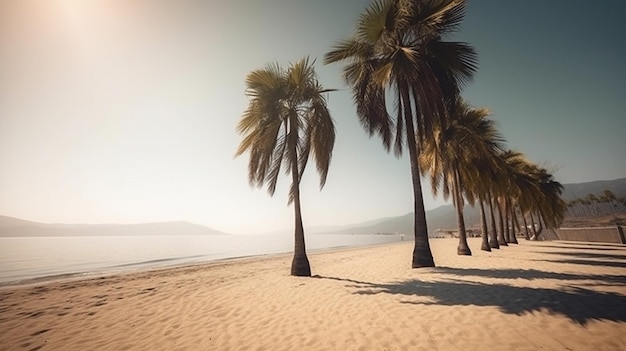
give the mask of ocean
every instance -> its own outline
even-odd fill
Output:
[[[293,252],[293,235],[195,235],[181,236],[171,235],[151,236],[91,236],[79,237],[75,236],[35,237],[0,237],[0,285],[9,285],[22,283],[35,279],[52,279],[73,276],[86,276],[107,273],[115,273],[143,269],[213,261],[234,258]],[[312,234],[305,237],[308,252],[335,248],[365,246],[394,242],[404,239],[399,235]]]

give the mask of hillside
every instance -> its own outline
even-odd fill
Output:
[[[217,235],[225,233],[206,227],[186,222],[172,222],[120,225],[52,224],[39,223],[0,215],[0,237],[17,236],[104,236],[127,235]],[[409,235],[413,233],[413,213],[408,213],[400,216],[375,219],[350,225],[340,226],[311,227],[306,229],[309,234],[367,234],[378,233],[382,234],[401,233]],[[564,184],[563,199],[569,201],[585,197],[589,194],[600,196],[605,190],[609,190],[618,198],[626,198],[626,178],[607,181],[599,181],[571,184]],[[429,233],[434,234],[437,229],[447,229],[456,228],[456,214],[452,205],[445,205],[426,212]],[[615,214],[607,215],[590,211],[590,215],[567,217],[563,226],[595,226],[623,222],[626,216],[621,209]],[[477,227],[479,223],[479,209],[467,205],[464,212],[467,227]],[[274,233],[292,232],[288,230]],[[589,208],[593,210],[593,204]]]
[[[94,225],[82,224],[48,224],[33,222],[5,216],[0,216],[0,237],[41,236],[119,236],[142,235],[215,235],[226,234],[210,228],[195,224],[186,222],[170,222],[120,225],[116,224],[98,224]]]
[[[344,227],[333,233],[356,234],[387,233],[402,233],[409,234],[413,232],[413,214],[409,213],[404,215],[395,217],[387,218],[372,222],[356,224]],[[599,181],[571,184],[563,184],[564,190],[562,196],[564,200],[569,201],[578,198],[582,198],[591,193],[596,195],[600,195],[606,190],[611,191],[617,198],[626,197],[626,178],[607,181]],[[429,233],[433,234],[438,229],[442,229],[457,228],[455,211],[452,205],[445,205],[426,212],[427,222]],[[613,223],[611,218],[595,218],[598,216],[589,216],[589,218],[578,218],[569,221],[566,219],[565,225],[588,226],[594,226],[603,225],[606,223]],[[479,226],[479,209],[467,205],[464,210],[464,214],[467,228]]]
[[[611,191],[617,198],[626,197],[626,178],[620,178],[620,179],[604,181],[596,181],[572,184],[563,184],[564,188],[562,196],[563,200],[570,201],[579,198],[585,198],[588,194],[601,195],[606,190]]]

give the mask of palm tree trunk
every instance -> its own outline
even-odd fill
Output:
[[[297,140],[295,140],[295,136],[297,136],[296,124],[291,122],[290,141],[290,147],[294,156],[291,161],[292,184],[293,190],[295,218],[294,251],[294,255],[291,267],[291,275],[296,276],[311,276],[311,271],[309,262],[306,254],[306,250],[303,225],[301,213],[301,207],[299,187],[300,178],[297,161],[298,161],[297,152]]]
[[[404,107],[404,116],[406,128],[407,144],[409,151],[409,155],[413,186],[414,200],[414,248],[412,256],[412,268],[429,267],[434,267],[435,265],[429,244],[428,232],[425,211],[418,160],[418,151],[409,94],[408,90],[408,86],[403,87],[399,86],[399,90],[402,95],[402,103]]]
[[[311,276],[310,264],[307,257],[304,236],[304,232],[301,214],[299,190],[296,190],[294,197],[295,219],[295,232],[294,255],[291,268],[291,275],[298,276]]]
[[[533,216],[532,211],[530,211],[529,214],[530,217],[533,234],[530,239],[534,241],[537,240],[538,235]]]
[[[458,169],[454,169],[454,187],[453,189],[456,200],[457,221],[459,233],[459,242],[457,250],[457,255],[464,255],[471,256],[472,254],[467,242],[467,236],[463,212],[464,202],[463,197],[461,191],[460,182],[460,178],[458,173]]]
[[[517,237],[516,238],[517,229],[519,228],[519,224],[515,213],[515,206],[512,206],[512,203],[510,206],[511,221],[511,225],[512,229],[511,232],[511,243],[518,244]]]
[[[508,245],[508,243],[512,243],[511,237],[511,233],[509,223],[509,201],[508,197],[504,197],[503,199],[503,203],[504,225],[504,238]]]
[[[540,236],[541,235],[544,228],[544,227],[543,223],[545,222],[543,219],[543,217],[540,211],[537,212],[537,213],[539,228],[536,238],[538,241]]]
[[[528,226],[526,218],[526,217],[522,212],[522,217],[525,230],[525,238],[526,240],[530,240],[530,234],[529,236]]]
[[[490,237],[490,247],[493,249],[500,249],[498,239],[496,220],[495,215],[494,201],[493,197],[491,193],[489,193],[488,196],[489,205],[490,211],[490,215],[492,231]]]
[[[491,251],[491,247],[490,247],[488,235],[486,215],[483,201],[482,196],[479,196],[479,205],[481,220],[481,236],[482,240],[481,245],[481,250],[486,251]]]
[[[503,202],[501,198],[497,198],[496,201],[498,206],[499,222],[498,242],[500,246],[508,246],[507,242],[505,238],[504,220],[503,207],[504,207],[502,202]]]

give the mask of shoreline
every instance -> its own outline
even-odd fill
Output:
[[[313,278],[289,276],[291,253],[163,268],[116,275],[0,288],[0,350],[16,349],[67,350],[91,349],[106,350],[238,349],[307,350],[343,349],[455,349],[472,350],[496,348],[525,350],[546,349],[589,349],[620,350],[626,348],[626,247],[575,242],[525,241],[489,253],[480,251],[480,237],[469,241],[474,256],[456,256],[456,239],[432,239],[431,246],[437,268],[410,269],[412,240],[381,245],[309,252]]]
[[[251,235],[240,239],[236,236],[229,236],[227,241],[215,240],[216,236],[205,237],[197,236],[188,236],[184,238],[203,238],[199,241],[194,240],[170,252],[159,238],[165,238],[165,243],[175,236],[152,236],[157,239],[156,244],[150,240],[151,236],[135,236],[125,237],[129,243],[120,251],[112,246],[110,241],[100,242],[102,238],[108,239],[113,237],[95,237],[106,249],[102,249],[93,242],[87,241],[86,250],[82,251],[80,244],[76,249],[78,254],[69,253],[67,247],[72,244],[62,242],[69,237],[47,237],[53,255],[41,250],[42,245],[37,243],[33,244],[29,241],[19,244],[6,243],[5,249],[15,248],[15,252],[2,260],[6,266],[0,268],[0,287],[28,284],[77,277],[89,277],[195,264],[201,264],[230,259],[291,253],[293,249],[293,244],[288,244],[292,236],[259,236]],[[310,243],[309,252],[339,248],[363,247],[394,242],[394,238],[375,235],[363,235],[362,239],[349,235],[334,235],[321,236],[322,240],[315,236],[309,237]],[[135,247],[140,251],[142,245],[147,245],[147,250],[138,255],[130,248]],[[28,252],[20,248],[34,245],[40,251]],[[237,244],[237,240],[246,240],[244,245]],[[17,239],[31,240],[31,237]],[[93,237],[83,237],[87,240]],[[37,261],[36,265],[30,263]]]
[[[0,292],[4,289],[8,289],[16,287],[24,287],[54,283],[61,283],[67,281],[74,281],[100,279],[115,276],[121,276],[145,273],[158,273],[162,271],[173,270],[202,266],[208,268],[212,266],[226,263],[260,259],[259,260],[283,256],[287,256],[292,257],[293,252],[282,252],[276,253],[257,254],[211,259],[200,261],[190,261],[171,264],[167,264],[152,266],[142,266],[141,263],[134,265],[129,265],[127,269],[112,268],[89,272],[73,272],[30,278],[19,280],[0,282]],[[327,253],[348,250],[398,244],[403,243],[403,241],[378,243],[363,245],[347,245],[307,250],[307,255],[319,253]]]

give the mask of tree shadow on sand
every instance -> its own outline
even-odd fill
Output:
[[[538,279],[557,279],[566,281],[581,280],[595,280],[603,283],[589,285],[626,285],[626,277],[610,275],[582,275],[555,273],[533,270],[512,269],[494,270],[437,267],[436,272],[448,275],[442,281],[428,282],[415,279],[406,281],[389,283],[374,283],[342,278],[315,276],[321,279],[328,279],[350,283],[348,287],[356,289],[355,294],[364,295],[393,294],[413,298],[417,297],[426,299],[408,299],[400,303],[420,305],[471,306],[497,307],[504,313],[520,315],[536,312],[562,315],[582,325],[594,320],[606,320],[618,322],[626,322],[626,296],[609,292],[600,292],[579,287],[570,286],[557,289],[522,287],[503,284],[489,284],[466,280],[449,279],[449,275],[464,277],[474,276],[505,279],[518,278],[531,280]]]
[[[626,285],[626,276],[618,275],[590,274],[581,274],[559,273],[545,271],[533,269],[495,269],[491,270],[487,269],[438,267],[434,269],[439,273],[450,274],[466,277],[471,276],[502,279],[524,279],[528,280],[545,279],[561,280],[570,282],[573,280],[592,280],[611,285]]]
[[[576,252],[562,251],[540,252],[541,254],[546,255],[563,256],[568,258],[564,259],[548,260],[549,262],[571,264],[576,264],[592,266],[626,268],[626,255],[626,251],[619,250],[616,252],[624,252],[625,254],[612,254],[601,252]],[[572,247],[568,247],[570,250]],[[540,261],[546,261],[545,259]],[[561,246],[560,248],[565,248]]]
[[[586,325],[590,320],[606,320],[618,322],[626,322],[626,297],[613,293],[604,293],[576,287],[566,288],[557,290],[553,289],[521,287],[499,284],[488,284],[457,280],[426,282],[418,280],[410,280],[396,283],[361,285],[355,294],[366,295],[386,294],[403,295],[409,297],[429,297],[435,300],[430,302],[407,301],[401,302],[407,304],[426,305],[467,306],[471,305],[489,307],[497,307],[504,313],[520,315],[537,312],[562,315],[582,325]]]
[[[626,261],[619,261],[597,260],[571,259],[563,259],[561,260],[541,260],[545,261],[557,263],[572,264],[578,264],[588,266],[611,267],[626,268]]]
[[[613,250],[620,251],[618,250],[626,251],[626,244],[606,243],[582,242],[555,242],[555,244],[547,244],[539,243],[534,245],[538,247],[559,248],[576,249],[599,250]]]
[[[539,252],[542,254],[548,255],[552,255],[567,256],[573,258],[591,259],[608,260],[616,260],[626,262],[626,254],[617,255],[605,253],[581,252],[553,251],[555,252]]]
[[[626,245],[621,245],[613,247],[591,247],[584,245],[585,246],[563,245],[536,245],[536,247],[548,248],[563,249],[583,250],[604,251],[622,252],[626,254]],[[605,246],[607,245],[602,245]]]

